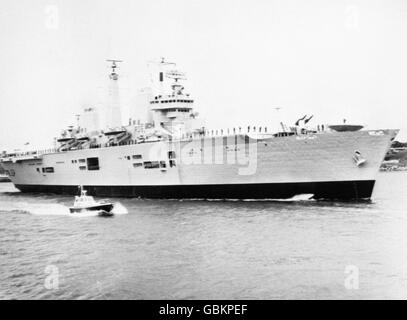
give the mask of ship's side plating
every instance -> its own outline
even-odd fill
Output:
[[[286,199],[302,193],[313,193],[315,198],[338,199],[353,199],[370,198],[373,188],[376,175],[394,134],[394,130],[381,130],[338,133],[332,132],[284,137],[250,137],[246,135],[235,135],[220,137],[204,137],[187,141],[143,143],[104,148],[78,150],[44,155],[40,159],[3,162],[6,170],[14,174],[10,177],[20,191],[33,192],[76,193],[78,185],[83,185],[92,195],[162,198],[263,199]],[[365,164],[358,166],[352,158],[357,150],[367,159]]]

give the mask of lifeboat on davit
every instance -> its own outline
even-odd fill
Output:
[[[104,134],[104,135],[108,136],[112,136],[122,134],[126,132],[128,132],[123,128],[117,128],[115,129],[110,129],[105,131]]]
[[[327,126],[332,130],[339,132],[353,132],[361,130],[363,127],[363,125],[351,124],[350,124],[342,123],[344,124],[332,125]]]
[[[74,139],[73,137],[60,137],[62,138],[58,138],[57,141],[57,142],[61,143],[65,143]]]

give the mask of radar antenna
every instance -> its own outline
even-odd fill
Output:
[[[166,73],[166,77],[174,80],[174,82],[171,86],[173,91],[173,94],[182,95],[182,90],[183,92],[184,88],[178,81],[181,80],[186,80],[186,78],[185,74],[177,70],[171,70]]]
[[[123,62],[122,60],[112,59],[108,59],[105,61],[110,62],[111,62],[111,66],[109,67],[113,70],[112,71],[109,76],[111,80],[118,80],[118,73],[117,75],[116,70],[118,67],[117,63],[119,63]]]
[[[148,61],[148,64],[154,64],[159,66],[170,65],[174,65],[175,67],[176,63],[172,62],[167,62],[164,57],[160,57],[160,60],[158,61]]]
[[[166,73],[166,77],[175,80],[176,84],[178,81],[179,80],[186,80],[186,74],[176,70],[171,70]]]

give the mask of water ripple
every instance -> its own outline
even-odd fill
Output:
[[[121,207],[114,219],[101,219],[92,215],[75,219],[66,212],[72,201],[71,197],[46,195],[29,195],[11,191],[9,183],[0,185],[0,295],[0,299],[215,299],[271,299],[312,298],[339,299],[407,298],[407,256],[404,249],[407,245],[407,217],[405,210],[407,203],[407,174],[379,174],[374,200],[366,203],[343,203],[320,201],[290,203],[263,201],[186,201],[119,199]],[[359,267],[361,285],[357,292],[344,288],[345,267],[349,265]],[[57,273],[58,288],[49,288],[46,281],[53,271]]]

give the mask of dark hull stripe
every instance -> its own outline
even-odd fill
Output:
[[[90,195],[106,197],[132,197],[151,198],[174,199],[288,199],[300,194],[314,194],[314,198],[319,199],[334,199],[343,200],[366,199],[371,197],[375,181],[373,180],[368,180],[364,181],[346,181],[295,183],[243,184],[201,185],[178,185],[154,186],[84,186]],[[15,185],[21,192],[65,194],[74,195],[78,193],[78,186],[48,185]]]
[[[103,210],[107,212],[109,212],[113,209],[113,205],[111,204],[103,204],[101,205],[95,206],[88,208],[70,208],[70,212],[72,213],[73,212],[92,211],[96,211]]]

